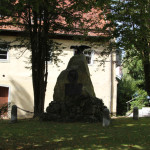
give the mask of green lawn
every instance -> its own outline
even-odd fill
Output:
[[[112,119],[111,125],[108,127],[102,127],[101,123],[62,123],[46,122],[42,122],[35,120],[20,120],[15,124],[10,124],[9,121],[1,120],[0,123],[0,150],[4,150],[10,149],[8,150],[25,149],[30,150],[34,149],[47,150],[118,150],[141,149],[150,150],[150,118],[140,118],[137,122],[131,118],[122,118],[120,119]]]

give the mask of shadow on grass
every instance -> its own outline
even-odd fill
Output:
[[[2,142],[0,146],[1,149],[31,149],[54,150],[94,150],[114,150],[143,149],[148,150],[150,146],[150,118],[143,118],[137,121],[135,121],[130,118],[126,119],[118,119],[112,120],[111,126],[107,127],[102,127],[101,123],[62,123],[46,122],[42,122],[30,120],[27,121],[23,120],[16,124],[9,124],[5,121],[1,121],[0,132],[1,132],[0,137],[0,141]]]

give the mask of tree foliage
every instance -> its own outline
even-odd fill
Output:
[[[116,38],[117,39],[117,43],[115,45],[119,50],[123,50],[122,49],[126,51],[126,55],[127,61],[135,58],[141,60],[143,70],[144,74],[145,88],[149,96],[150,94],[150,14],[150,0],[141,0],[143,1],[135,0],[110,0],[109,3],[105,9],[106,10],[110,9],[108,13],[107,11],[107,18],[105,18],[111,21],[105,26],[105,29],[112,29],[108,32],[112,38]]]
[[[0,119],[4,119],[2,118],[5,117],[6,113],[7,114],[9,106],[10,108],[10,103],[4,103],[6,104],[1,104],[0,107]]]
[[[117,99],[117,114],[120,115],[125,115],[125,114],[127,110],[127,104],[126,102],[132,99],[134,100],[131,102],[130,103],[130,108],[132,111],[134,107],[142,108],[144,106],[148,104],[147,95],[147,94],[144,87],[144,72],[142,66],[142,61],[135,58],[137,57],[135,55],[134,59],[130,58],[128,58],[128,61],[125,61],[123,63],[123,76],[121,80],[118,80],[118,84]],[[124,59],[126,60],[126,58]]]
[[[138,97],[135,97],[135,100],[131,102],[130,101],[131,106],[130,108],[132,111],[134,107],[138,107],[140,109],[145,106],[149,104],[148,103],[147,95],[146,91],[139,89],[140,90],[136,91],[136,96]]]
[[[136,92],[135,88],[135,84],[131,78],[126,75],[120,80],[118,80],[117,93],[117,115],[125,115],[125,114],[127,111],[127,106],[126,102],[132,99],[132,95]]]
[[[141,61],[136,55],[131,54],[133,52],[131,51],[130,51],[130,55],[132,55],[132,57],[124,57],[123,61],[122,59],[123,68],[126,68],[126,73],[129,74],[129,75],[136,83],[137,88],[144,90],[145,90],[144,76],[144,72],[142,63],[142,59]]]

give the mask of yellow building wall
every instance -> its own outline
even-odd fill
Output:
[[[29,50],[27,50],[23,53],[21,57],[20,56],[20,52],[26,50],[22,48],[18,50],[13,48],[9,50],[9,58],[7,62],[4,62],[0,61],[0,86],[8,86],[10,90],[9,93],[9,102],[11,102],[11,105],[15,105],[14,104],[23,109],[26,110],[33,112],[34,105],[33,100],[33,95],[32,78],[31,69],[27,69],[26,67],[30,68],[31,64],[27,62],[29,62],[29,58],[31,54]],[[114,113],[116,113],[116,100],[117,82],[115,79],[116,75],[115,74],[115,69],[116,67],[114,62],[112,66],[111,60],[111,58],[109,55],[102,66],[98,66],[102,62],[99,58],[99,62],[95,61],[98,56],[95,52],[92,65],[89,65],[90,75],[91,73],[91,78],[94,88],[96,96],[97,97],[103,99],[105,105]],[[80,44],[91,46],[88,42],[84,42],[69,40],[61,40],[55,39],[54,41],[61,43],[65,48],[62,54],[58,57],[63,61],[60,63],[58,63],[59,67],[56,66],[53,62],[48,65],[48,80],[46,96],[45,101],[45,109],[53,99],[53,93],[54,87],[56,83],[57,78],[62,70],[66,69],[68,63],[70,59],[74,54],[74,51],[69,47],[72,45],[82,45]],[[23,118],[32,117],[33,113],[28,113],[18,109],[18,116],[19,118]],[[0,40],[1,39],[8,41],[12,41],[16,38],[12,36],[0,36]],[[98,51],[102,51],[104,48],[103,46],[92,46],[92,50]],[[113,67],[113,77],[110,76],[112,75],[111,71],[111,67]],[[112,56],[113,60],[112,61],[115,61],[115,55]],[[111,85],[112,79],[113,78],[113,85]],[[112,102],[112,107],[110,106],[111,104]],[[10,116],[10,111],[9,114]]]

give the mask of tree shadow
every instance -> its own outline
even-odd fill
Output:
[[[136,150],[143,149],[149,149],[150,145],[149,141],[150,139],[150,133],[148,132],[150,129],[150,118],[143,119],[138,121],[133,121],[131,118],[126,121],[124,119],[120,120],[113,120],[112,124],[108,127],[102,127],[102,123],[67,123],[45,122],[40,122],[36,120],[26,121],[22,121],[18,124],[9,125],[5,123],[5,127],[7,126],[6,132],[8,134],[4,134],[4,130],[0,136],[0,139],[3,135],[2,141],[9,139],[9,144],[5,146],[5,148],[24,149],[33,149],[56,150],[112,150],[119,150],[119,149],[123,150],[138,149]],[[2,142],[1,146],[3,149],[4,145]],[[4,124],[1,125],[4,126]]]
[[[33,112],[34,104],[33,105],[33,100],[29,93],[28,92],[25,88],[25,86],[20,84],[17,80],[11,78],[10,81],[12,86],[11,91],[12,91],[11,94],[11,105],[17,105],[17,107],[19,107],[17,110],[18,110],[18,117],[23,118],[28,118],[33,116],[33,113],[31,113],[23,111],[24,110],[29,111],[32,112]],[[28,87],[30,91],[31,89],[32,91],[32,87]],[[19,109],[20,108],[21,108],[21,109]],[[21,110],[22,109],[24,109],[22,110]]]

